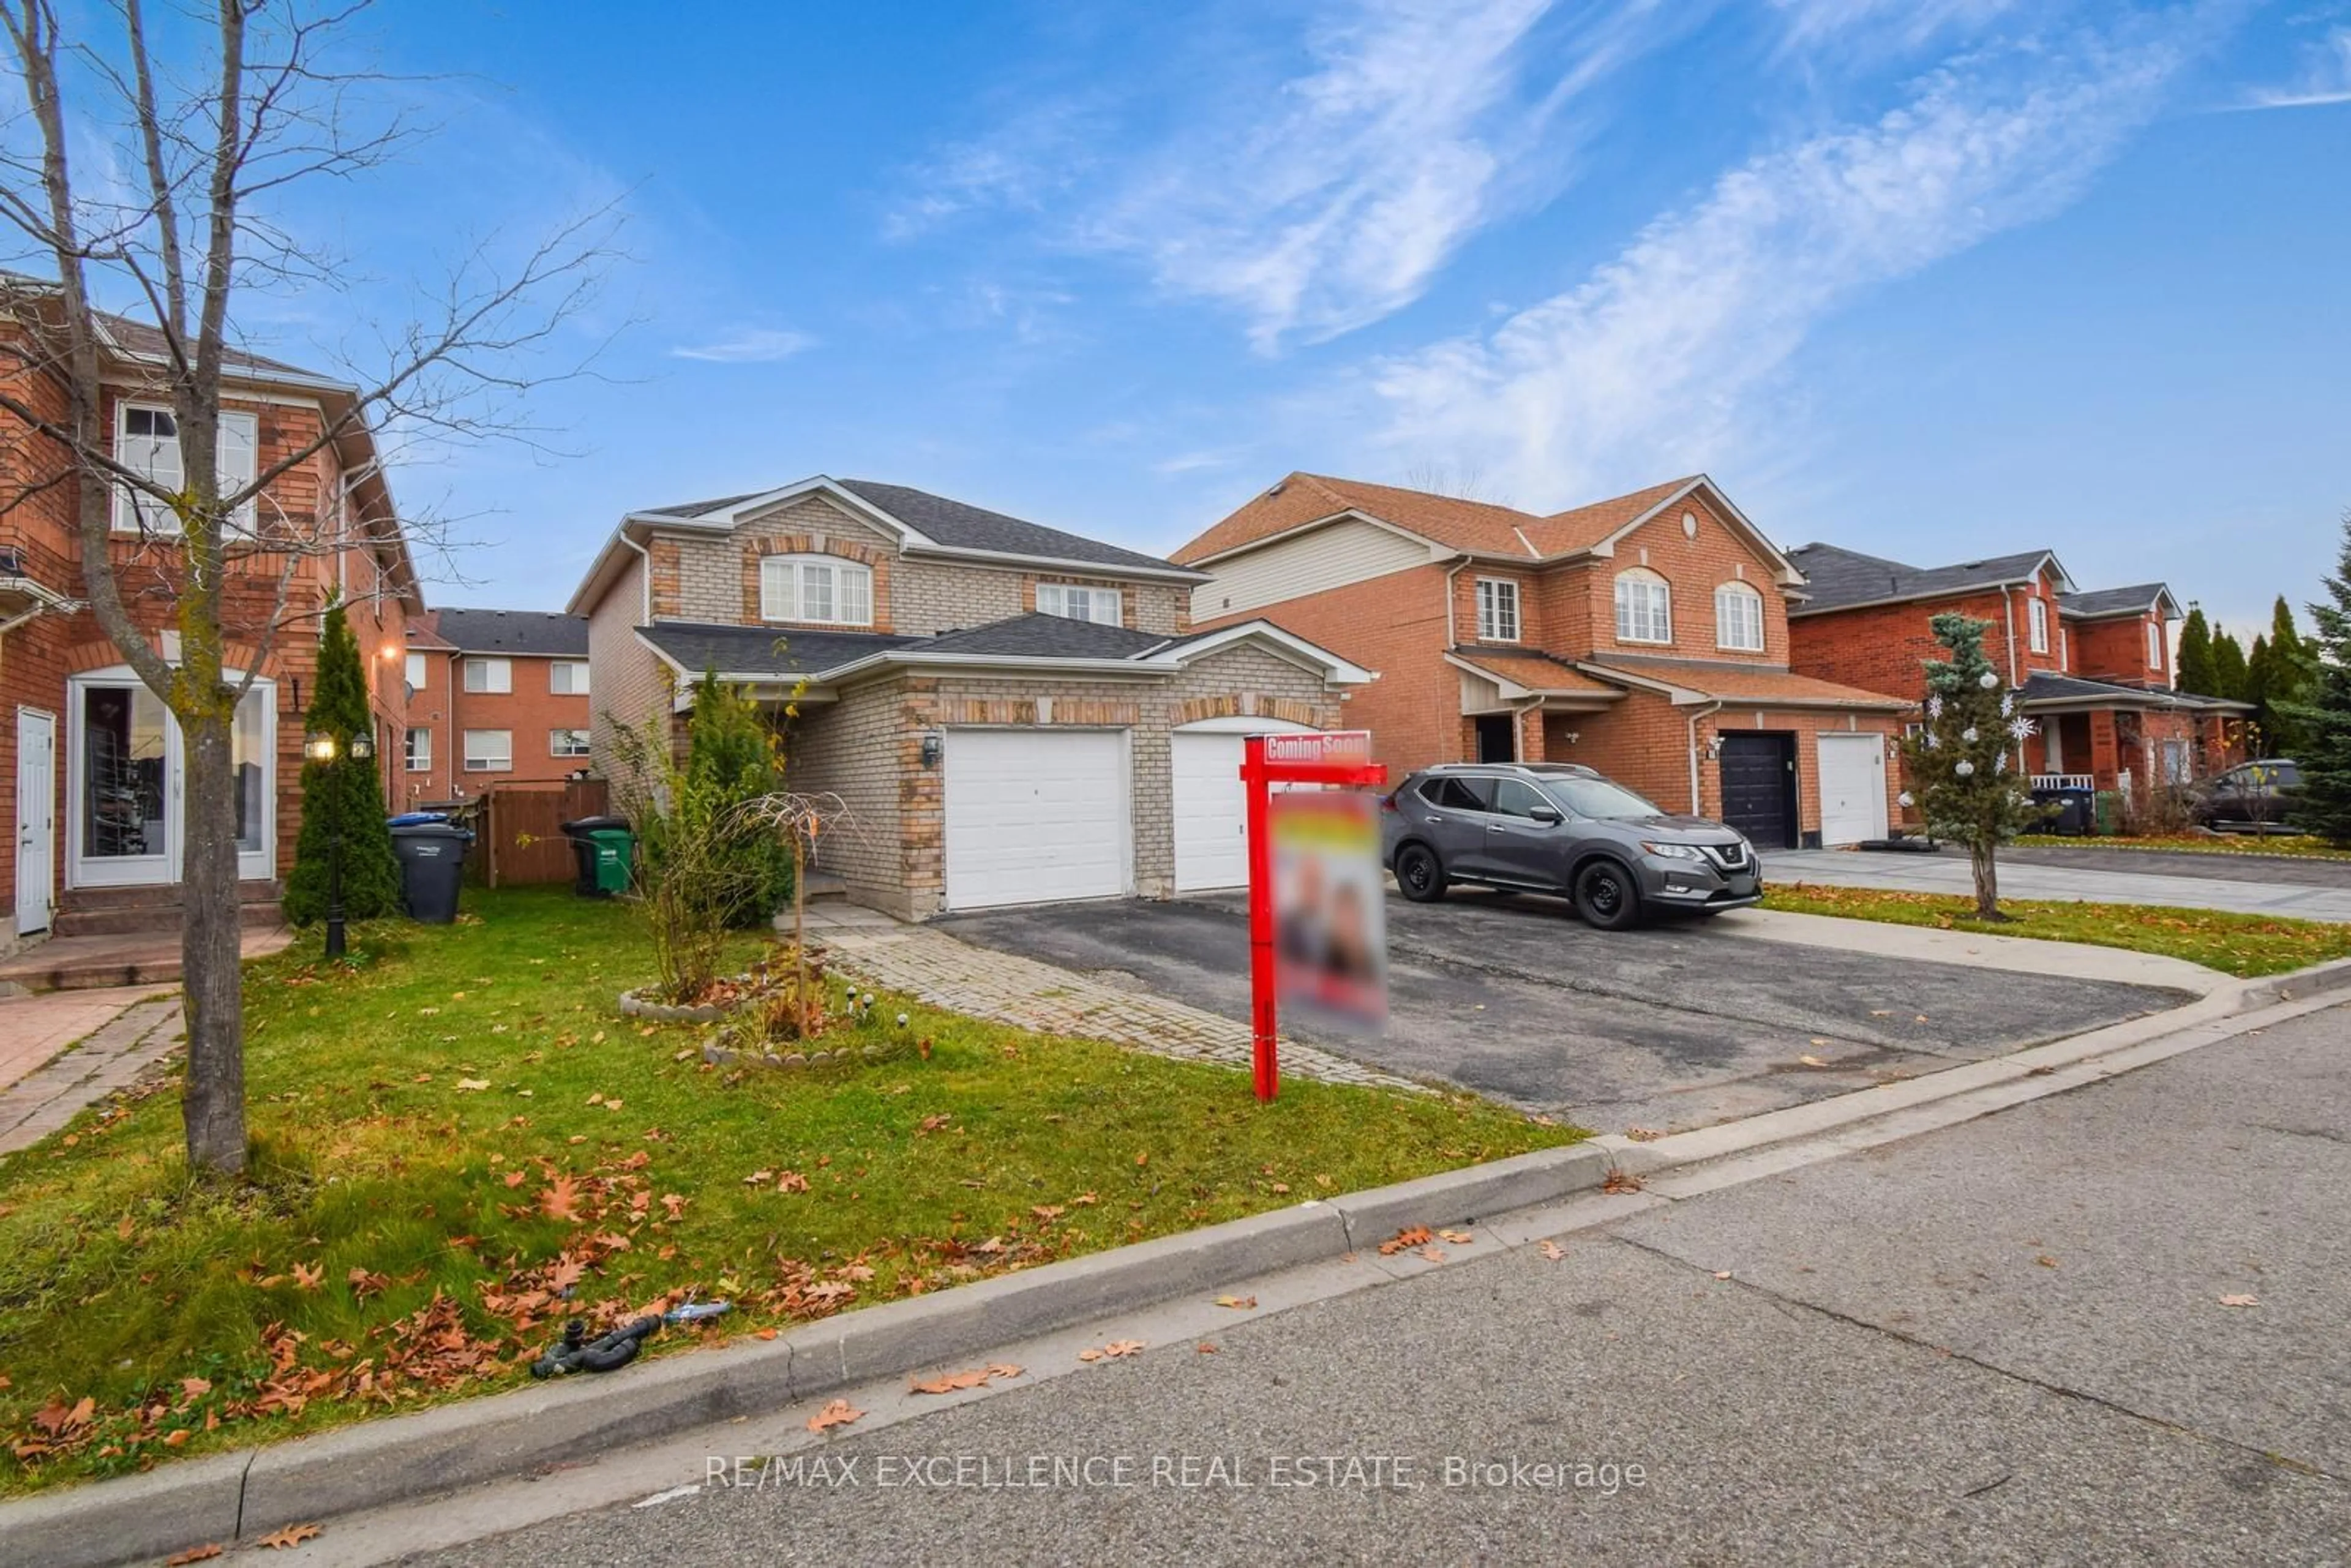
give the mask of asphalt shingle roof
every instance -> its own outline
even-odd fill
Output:
[[[1726,661],[1670,659],[1638,655],[1593,656],[1585,665],[1605,679],[1611,673],[1664,682],[1726,702],[1843,707],[1877,711],[1897,711],[1916,706],[1905,699],[1797,674],[1780,667],[1738,664]]]
[[[664,622],[641,628],[642,634],[666,656],[695,675],[710,671],[729,674],[783,677],[817,675],[879,653],[925,643],[926,639],[863,632],[773,629]]]
[[[2033,550],[1927,570],[1816,542],[1786,552],[1807,578],[1807,601],[1790,607],[1791,615],[1813,614],[1864,603],[1938,597],[2027,581],[2050,551]]]
[[[2168,595],[2167,585],[2158,582],[2059,595],[2060,614],[2080,619],[2143,613],[2150,608],[2159,595]]]
[[[2220,711],[2251,711],[2251,705],[2175,691],[2168,688],[2142,688],[2081,677],[2043,672],[2032,674],[2017,692],[2020,703],[2028,706],[2041,703],[2104,700],[2123,707],[2182,707]]]
[[[436,611],[432,629],[441,641],[465,653],[585,659],[590,649],[586,619],[557,612],[469,608],[444,608]]]
[[[1012,656],[1123,659],[1170,642],[1168,637],[1048,613],[1034,612],[985,625],[942,634],[922,643],[924,652]]]
[[[841,486],[939,544],[947,547],[1166,570],[1172,562],[910,487],[862,479],[843,479]]]
[[[1351,509],[1456,549],[1537,559],[1590,548],[1697,480],[1697,476],[1683,476],[1622,496],[1548,515],[1528,512],[1511,507],[1344,478],[1294,471],[1176,551],[1176,559],[1190,562],[1223,553]]]

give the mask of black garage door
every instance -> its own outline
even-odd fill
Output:
[[[1797,841],[1796,788],[1794,736],[1782,733],[1725,734],[1719,761],[1724,821],[1764,850],[1794,848]]]

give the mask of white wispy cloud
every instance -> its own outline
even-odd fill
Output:
[[[2247,109],[2286,109],[2351,103],[2351,26],[2334,27],[2325,41],[2309,48],[2304,70],[2293,86],[2256,89],[2238,107]]]
[[[1662,216],[1579,286],[1509,317],[1499,327],[1375,364],[1370,380],[1390,452],[1479,465],[1521,494],[1563,505],[1771,446],[1755,429],[1756,404],[1819,321],[1862,292],[2064,207],[2162,102],[2165,89],[2210,30],[2193,12],[2117,37],[2088,36],[2005,50],[1972,50],[1919,81],[1908,102],[1869,123],[1843,126],[1729,170],[1694,205]]]
[[[813,347],[818,340],[810,333],[789,329],[746,328],[707,343],[674,346],[668,350],[670,357],[701,361],[733,364],[772,362],[789,359]]]
[[[1770,0],[1774,10],[1779,13],[1789,42],[1798,47],[1816,47],[1859,35],[1882,37],[1915,47],[1950,27],[1979,27],[2014,9],[2019,0]]]
[[[1270,78],[1241,67],[1190,74],[1155,131],[1138,132],[1105,100],[1049,102],[1024,112],[985,139],[949,149],[915,172],[916,191],[884,217],[885,234],[907,239],[979,209],[1035,214],[1052,244],[1137,258],[1168,294],[1219,303],[1241,313],[1253,346],[1270,352],[1290,340],[1323,340],[1380,319],[1417,298],[1468,237],[1493,220],[1541,199],[1576,141],[1562,130],[1576,104],[1631,60],[1697,24],[1717,0],[1614,0],[1572,9],[1556,0],[1321,0],[1301,37],[1303,68]]]

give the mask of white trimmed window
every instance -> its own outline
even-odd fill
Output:
[[[427,688],[428,664],[427,655],[420,653],[410,653],[405,655],[405,685],[414,692],[422,692]]]
[[[557,758],[583,758],[590,755],[590,731],[572,727],[550,730],[550,756]]]
[[[1036,590],[1036,608],[1039,612],[1103,624],[1123,625],[1122,592],[1118,589],[1059,583],[1039,583]]]
[[[2147,624],[2147,664],[2150,669],[2160,671],[2165,667],[2166,640],[2164,623],[2159,620],[2150,620]]]
[[[589,664],[583,661],[555,661],[550,663],[549,674],[550,694],[557,695],[589,695],[590,691]]]
[[[2029,645],[2032,652],[2045,654],[2049,650],[2049,632],[2048,608],[2046,601],[2036,595],[2028,601],[2029,632]]]
[[[115,454],[118,463],[169,492],[178,492],[186,482],[174,414],[167,408],[125,402],[117,407]],[[224,411],[219,416],[216,469],[218,487],[223,494],[232,494],[253,483],[257,469],[257,420],[253,414]],[[181,530],[178,517],[168,506],[145,490],[125,484],[116,488],[112,526],[119,531],[175,535]],[[232,512],[227,526],[233,534],[252,534],[256,507],[250,499]]]
[[[1765,646],[1762,595],[1752,585],[1738,580],[1719,585],[1715,592],[1718,647],[1723,650],[1761,653]]]
[[[432,731],[428,728],[410,728],[405,731],[404,757],[406,771],[413,773],[429,772],[433,767],[432,747]]]
[[[464,766],[466,772],[495,772],[510,771],[512,768],[512,738],[510,730],[466,730],[464,736]]]
[[[773,555],[761,561],[761,617],[767,621],[862,627],[872,624],[872,572],[868,566],[839,557],[818,555]]]
[[[1517,642],[1520,636],[1519,583],[1510,580],[1479,579],[1475,584],[1479,638],[1484,641]]]
[[[1641,568],[1619,573],[1614,586],[1616,640],[1620,642],[1668,644],[1673,641],[1669,587],[1662,577]]]
[[[464,690],[469,694],[505,695],[512,692],[511,661],[504,658],[466,658],[464,666]]]

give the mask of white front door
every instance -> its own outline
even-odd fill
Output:
[[[1247,884],[1246,790],[1239,779],[1246,735],[1298,731],[1309,727],[1270,720],[1237,717],[1208,720],[1176,730],[1171,737],[1171,803],[1174,846],[1174,888],[1177,894],[1239,887]]]
[[[945,885],[946,907],[957,909],[1122,895],[1133,891],[1127,737],[1123,731],[953,728],[946,733],[944,761]]]
[[[75,887],[165,884],[180,881],[184,833],[183,746],[181,732],[162,701],[126,667],[73,678],[68,685],[69,882]],[[261,881],[275,875],[276,717],[274,683],[260,679],[240,703],[232,724],[239,875]]]
[[[1884,737],[1876,733],[1823,732],[1818,737],[1818,759],[1823,845],[1830,847],[1885,838],[1888,827]]]
[[[15,928],[19,936],[48,929],[51,923],[55,873],[56,790],[55,716],[46,711],[20,707],[17,711],[17,733],[16,802],[17,843],[15,862]]]

